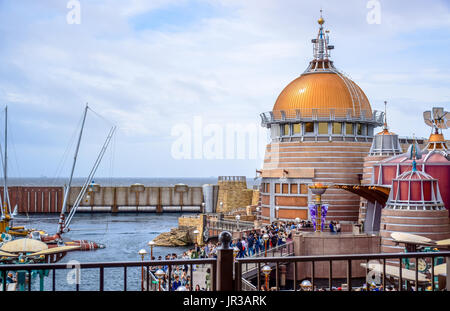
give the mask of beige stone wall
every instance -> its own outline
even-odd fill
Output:
[[[257,206],[259,202],[260,192],[259,190],[253,190],[252,192],[252,196],[251,205]]]
[[[218,183],[219,187],[218,199],[217,204],[217,212],[219,213],[228,212],[240,208],[244,208],[249,205],[251,205],[254,199],[254,194],[252,189],[248,189],[247,186],[245,177],[241,176],[233,176],[229,177],[219,177]],[[220,202],[223,202],[223,208],[220,207]]]

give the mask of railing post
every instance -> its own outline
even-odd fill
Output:
[[[233,270],[233,251],[230,247],[230,243],[232,239],[231,233],[227,231],[223,231],[218,238],[222,245],[218,248],[217,255],[217,291],[233,291],[233,273],[231,273]]]
[[[450,257],[446,257],[446,290],[449,291],[450,291]]]

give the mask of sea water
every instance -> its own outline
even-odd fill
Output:
[[[142,261],[138,251],[145,248],[148,254],[144,260],[150,260],[150,248],[147,243],[161,233],[169,231],[172,227],[177,227],[178,219],[182,214],[178,213],[165,213],[161,214],[147,213],[124,213],[120,214],[100,213],[86,214],[79,213],[74,217],[70,226],[71,231],[63,235],[64,238],[75,240],[83,239],[103,244],[106,248],[89,251],[80,251],[68,252],[59,263],[74,263],[122,261]],[[58,215],[32,215],[28,218],[24,215],[19,215],[15,225],[24,225],[28,228],[32,228],[44,230],[53,235],[57,228]],[[123,290],[123,268],[105,268],[104,290]],[[99,269],[82,269],[81,274],[80,290],[99,290]],[[56,290],[76,290],[70,270],[56,270]],[[141,283],[141,267],[127,268],[127,290],[140,290]],[[173,253],[181,254],[190,247],[153,247],[153,256],[157,257]],[[45,290],[52,290],[52,271],[45,279]],[[33,290],[39,290],[39,275],[33,279]]]

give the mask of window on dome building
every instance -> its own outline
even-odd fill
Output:
[[[275,193],[280,193],[280,185],[281,184],[277,183],[275,185]]]
[[[288,136],[290,135],[290,131],[289,128],[290,128],[289,124],[284,124],[283,127],[283,134],[284,136]]]
[[[328,123],[326,122],[319,122],[318,125],[318,133],[321,134],[328,134]]]
[[[297,123],[298,124],[293,124],[292,128],[293,132],[293,135],[296,135],[301,134],[301,124]]]
[[[363,124],[359,123],[357,125],[357,135],[364,135],[361,133],[363,133],[362,129],[362,125]]]
[[[282,193],[284,194],[288,194],[289,190],[288,186],[289,188],[289,185],[287,184],[282,184]]]
[[[300,187],[300,193],[303,194],[307,194],[308,192],[308,188],[306,184],[301,184]]]
[[[335,134],[342,134],[342,124],[338,122],[333,122],[332,129],[332,133]]]
[[[297,194],[298,192],[298,184],[291,184],[291,194]]]
[[[314,133],[314,123],[312,122],[306,122],[305,125],[305,133]]]
[[[346,125],[346,135],[352,135],[354,134],[353,123],[348,123],[344,124]]]

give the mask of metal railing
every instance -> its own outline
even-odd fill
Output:
[[[365,110],[357,111],[353,111],[353,109],[325,109],[312,108],[308,109],[303,109],[281,110],[265,112],[260,114],[261,119],[263,124],[286,122],[293,122],[297,121],[301,122],[308,121],[318,121],[322,120],[327,121],[331,120],[340,121],[361,121],[373,123],[381,125],[383,122],[384,113],[379,111],[374,110],[373,112]]]
[[[298,269],[297,264],[302,263],[310,263],[311,279],[312,289],[316,290],[315,264],[318,262],[328,262],[328,290],[332,290],[333,279],[332,264],[337,261],[345,261],[347,269],[346,274],[347,290],[352,291],[352,261],[366,261],[366,276],[369,271],[368,264],[370,260],[382,260],[382,267],[380,272],[382,275],[382,282],[383,288],[386,288],[386,262],[390,259],[399,264],[397,282],[398,291],[406,290],[403,281],[407,279],[402,276],[403,268],[403,259],[415,259],[414,278],[414,289],[418,292],[419,284],[419,268],[418,259],[431,258],[430,279],[431,287],[434,292],[436,286],[435,279],[434,259],[438,257],[447,257],[447,266],[449,263],[450,251],[444,251],[442,252],[425,252],[403,253],[362,254],[348,255],[304,256],[274,257],[252,258],[236,258],[234,266],[236,277],[235,291],[244,290],[248,286],[242,287],[243,265],[253,264],[257,264],[257,288],[261,288],[261,276],[262,274],[261,265],[270,265],[275,267],[275,284],[275,289],[280,290],[279,282],[280,270],[280,264],[291,264],[293,268],[294,285],[292,290],[297,291],[297,276]]]
[[[211,285],[213,292],[216,288],[216,268],[217,266],[215,257],[206,259],[171,260],[159,260],[135,262],[109,262],[87,263],[80,263],[76,268],[79,276],[81,270],[92,269],[98,269],[99,273],[98,283],[99,285],[99,291],[104,291],[105,287],[105,270],[111,268],[123,268],[123,291],[127,291],[127,269],[134,267],[141,268],[145,271],[146,277],[142,276],[142,280],[145,280],[145,284],[142,284],[142,288],[150,289],[150,267],[168,266],[168,275],[171,276],[173,271],[172,267],[185,265],[189,266],[191,285],[191,291],[194,280],[193,277],[193,265],[211,265]],[[28,275],[28,283],[27,290],[32,291],[31,281],[32,279],[32,271],[41,270],[48,270],[52,271],[52,291],[56,291],[56,270],[73,270],[73,266],[62,263],[55,263],[53,264],[10,264],[0,265],[0,272],[3,282],[1,290],[6,291],[7,282],[6,281],[8,272],[17,271],[25,271]],[[78,281],[74,288],[75,292],[80,290],[80,285]],[[169,276],[167,287],[170,290],[172,281]]]
[[[239,221],[239,224],[237,221],[227,220],[214,220],[208,219],[207,222],[207,229],[209,229],[211,233],[210,236],[218,236],[221,232],[225,230],[231,232],[231,233],[248,231],[255,230],[253,222],[249,222]]]
[[[127,271],[132,268],[139,268],[143,272],[140,279],[136,276],[135,282],[140,281],[141,290],[156,290],[156,286],[149,282],[157,280],[151,272],[151,268],[166,267],[167,282],[163,286],[167,291],[172,288],[172,275],[176,266],[183,266],[187,265],[190,276],[190,290],[193,290],[194,278],[193,269],[195,265],[205,266],[210,265],[211,290],[255,290],[261,288],[262,266],[269,265],[272,276],[268,275],[268,284],[273,283],[276,290],[282,289],[296,291],[298,278],[305,279],[305,275],[309,274],[312,290],[319,289],[318,283],[329,281],[325,289],[333,290],[333,283],[342,279],[346,279],[347,290],[352,290],[352,281],[356,284],[358,278],[367,277],[369,270],[376,270],[370,260],[376,260],[383,263],[376,266],[381,277],[380,282],[385,289],[388,280],[396,286],[399,291],[409,289],[413,283],[416,291],[425,286],[431,285],[432,291],[436,290],[435,260],[440,257],[446,260],[447,270],[450,263],[450,251],[429,252],[393,253],[340,255],[304,256],[291,256],[294,251],[294,243],[290,242],[274,248],[266,253],[270,256],[262,257],[258,256],[246,258],[237,258],[233,260],[233,250],[230,246],[232,236],[230,232],[225,232],[220,235],[221,246],[217,250],[217,258],[173,260],[162,260],[127,262],[80,263],[75,267],[78,275],[84,270],[89,269],[99,271],[98,279],[90,272],[90,283],[98,281],[100,291],[105,291],[105,270],[121,268],[123,272],[115,275],[114,281],[127,292]],[[3,281],[1,285],[4,292],[7,288],[7,273],[13,271],[23,271],[28,274],[28,285],[25,290],[31,291],[32,271],[41,270],[49,270],[52,284],[51,289],[56,292],[56,270],[74,270],[72,265],[61,263],[52,264],[8,264],[0,265],[0,275]],[[425,262],[430,270],[429,276],[419,272],[419,261],[426,258]],[[337,262],[342,262],[339,266],[343,271],[333,274],[333,264]],[[415,265],[412,270],[403,268],[406,259],[415,259],[407,264],[411,267]],[[292,277],[293,286],[289,287],[285,282],[289,273]],[[80,281],[74,284],[74,290],[80,291]],[[250,277],[256,278],[256,285],[249,281]],[[447,290],[449,287],[449,276],[447,276]],[[357,268],[352,274],[352,266]],[[328,265],[328,276],[325,272]]]

